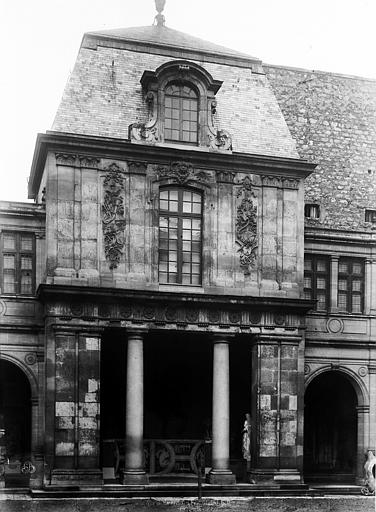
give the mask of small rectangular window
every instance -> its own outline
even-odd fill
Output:
[[[318,204],[305,204],[305,207],[304,214],[306,218],[317,219],[319,219],[320,215],[320,208]]]
[[[19,295],[32,295],[35,290],[35,242],[33,234],[27,233],[3,232],[1,239],[1,290],[3,294]]]
[[[315,308],[318,311],[324,311],[328,309],[329,301],[329,258],[324,256],[311,254],[306,254],[304,264],[304,298],[317,301]]]
[[[339,262],[338,279],[338,307],[340,311],[345,311],[351,313],[360,313],[363,311],[364,303],[364,260],[345,258],[340,258]]]
[[[376,210],[366,209],[365,212],[365,220],[366,222],[375,223],[376,225]]]

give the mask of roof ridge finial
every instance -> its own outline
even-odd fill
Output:
[[[155,0],[155,3],[156,9],[158,13],[155,17],[154,21],[154,25],[156,22],[157,26],[164,26],[165,24],[165,17],[162,13],[164,9],[166,1],[167,0]]]

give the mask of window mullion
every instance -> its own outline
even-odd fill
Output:
[[[182,218],[180,215],[178,218],[178,229],[177,250],[177,268],[178,274],[177,279],[179,283],[182,283],[182,259],[183,261],[182,252]]]

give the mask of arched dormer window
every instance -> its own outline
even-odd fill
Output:
[[[188,83],[169,83],[165,89],[164,127],[164,137],[166,141],[180,142],[190,144],[198,144],[198,94]]]
[[[218,129],[216,121],[217,102],[216,95],[223,82],[213,79],[210,73],[196,63],[185,61],[169,61],[153,71],[144,71],[140,81],[143,89],[143,97],[148,107],[148,121],[134,123],[129,126],[129,138],[132,142],[152,144],[189,144],[221,151],[232,151],[232,140],[230,135],[227,131]]]

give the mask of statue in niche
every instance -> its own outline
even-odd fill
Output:
[[[364,466],[364,487],[361,488],[361,494],[368,496],[375,495],[375,486],[376,458],[372,450],[368,450],[367,454],[367,458],[366,462]]]

